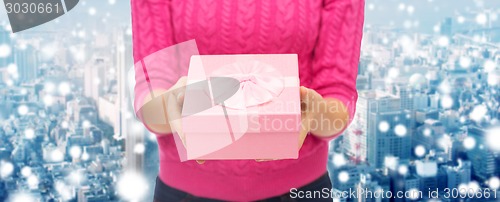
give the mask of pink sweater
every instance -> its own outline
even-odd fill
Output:
[[[345,102],[352,119],[355,109],[355,103],[357,99],[356,80],[364,15],[364,0],[202,0],[131,0],[132,12],[134,58],[137,63],[145,57],[159,50],[178,43],[192,39],[196,39],[200,54],[251,54],[274,53],[298,53],[301,85],[314,89],[325,97],[333,97]],[[296,160],[281,160],[262,162],[248,160],[208,161],[201,165],[193,161],[180,162],[172,135],[158,136],[160,163],[160,179],[169,186],[188,192],[196,196],[234,201],[243,201],[256,200],[288,193],[291,188],[298,188],[311,182],[326,172],[326,166],[328,150],[328,142],[331,138],[322,139],[312,135],[308,135]],[[146,78],[136,76],[136,102],[143,99],[143,95],[148,92],[148,83],[153,79],[161,80],[164,84],[164,88],[169,88],[178,77],[187,73],[187,66],[180,69],[147,69],[154,74]],[[140,75],[143,70],[136,67],[136,75]]]

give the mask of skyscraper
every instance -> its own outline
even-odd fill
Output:
[[[97,101],[100,95],[102,95],[105,89],[104,87],[106,83],[105,76],[105,70],[110,68],[109,60],[105,57],[94,56],[84,67],[84,96],[91,98],[96,101]]]
[[[385,156],[392,156],[397,157],[401,160],[405,160],[409,159],[411,151],[411,142],[410,133],[411,115],[409,111],[401,108],[401,99],[397,96],[382,92],[364,91],[360,91],[358,100],[355,120],[346,135],[346,140],[345,149],[348,155],[355,156],[362,160],[366,159],[369,164],[377,168],[384,167]]]
[[[6,54],[5,57],[1,58],[0,59],[0,68],[5,67],[10,64],[14,62],[14,59],[12,55],[13,50],[11,49],[12,45],[10,36],[10,32],[1,28],[0,29],[0,48],[4,50],[5,53],[9,53],[8,55]]]
[[[440,34],[446,36],[450,37],[452,34],[452,19],[451,17],[447,17],[441,24],[440,29]]]
[[[492,150],[483,147],[477,146],[467,152],[467,156],[472,164],[472,174],[477,178],[483,181],[487,181],[486,180],[498,173],[497,172],[498,168],[496,168],[495,155]],[[472,126],[468,128],[468,135],[475,139],[476,145],[486,145],[485,138],[485,132],[484,128],[480,128],[476,126]]]
[[[465,184],[465,185],[469,183],[471,179],[471,162],[469,161],[459,161],[459,165],[454,167],[450,166],[449,165],[446,169],[448,184],[447,188],[453,189],[454,188],[458,188],[460,185]]]
[[[29,45],[24,49],[16,49],[14,55],[14,59],[17,66],[17,68],[19,75],[19,81],[22,82],[33,82],[37,77],[37,71],[40,59],[38,51],[33,47],[33,46]]]

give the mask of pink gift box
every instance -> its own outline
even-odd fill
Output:
[[[195,55],[191,57],[182,113],[182,135],[176,134],[174,137],[181,161],[191,160],[228,159],[297,159],[299,150],[298,143],[301,118],[297,54],[249,54],[247,55]]]

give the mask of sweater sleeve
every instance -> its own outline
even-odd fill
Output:
[[[150,95],[154,97],[153,91],[158,90],[164,90],[176,83],[178,76],[178,72],[175,66],[168,66],[163,64],[165,60],[157,60],[163,54],[161,50],[173,45],[173,32],[171,20],[171,15],[170,0],[131,0],[132,25],[133,50],[135,75],[134,102],[134,108],[139,118],[142,116],[137,112],[143,105],[143,101],[146,96]]]
[[[364,21],[364,0],[325,0],[321,16],[321,25],[315,49],[312,70],[314,77],[311,83],[311,87],[324,97],[328,97],[335,98],[343,102],[349,115],[349,119],[346,128],[351,122],[355,112],[356,103],[358,96],[356,88],[356,80],[357,76],[363,25]],[[329,137],[320,139],[330,140],[337,136],[336,135]],[[344,110],[340,107],[339,110]]]

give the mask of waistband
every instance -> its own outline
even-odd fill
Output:
[[[297,159],[298,162],[278,170],[260,175],[242,176],[230,176],[208,171],[201,168],[193,167],[180,162],[170,161],[164,161],[160,162],[160,169],[167,172],[160,172],[159,178],[166,184],[174,188],[191,194],[195,196],[200,197],[232,201],[254,201],[281,195],[290,192],[290,189],[302,187],[312,182],[325,174],[328,155],[327,146],[323,149],[319,149],[314,153],[302,158]]]

